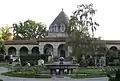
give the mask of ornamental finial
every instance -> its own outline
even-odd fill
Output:
[[[63,7],[62,10],[63,12]]]

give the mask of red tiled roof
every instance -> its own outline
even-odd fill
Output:
[[[105,40],[106,42],[106,44],[120,44],[120,40]]]
[[[4,41],[5,45],[38,45],[38,42],[65,42],[65,39],[67,38],[63,37],[47,37],[45,38],[39,39],[38,41],[34,40],[10,40]],[[105,44],[120,44],[120,40],[103,40],[107,43]]]
[[[23,44],[30,45],[38,45],[38,42],[33,40],[8,40],[4,42],[6,46],[7,45],[23,45],[21,44],[25,45]]]
[[[65,42],[65,37],[47,37],[45,38],[39,39],[38,41],[32,40],[10,40],[4,41],[5,45],[38,45],[38,42]]]
[[[47,38],[43,38],[39,40],[37,41],[39,42],[65,42],[66,37],[45,37]]]

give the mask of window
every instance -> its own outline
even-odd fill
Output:
[[[60,32],[64,32],[65,30],[65,24],[62,23],[60,26]]]
[[[54,32],[58,32],[58,27],[56,23],[54,26]]]

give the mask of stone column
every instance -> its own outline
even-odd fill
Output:
[[[6,50],[6,55],[8,55],[8,50]]]
[[[32,53],[31,50],[28,50],[28,54],[31,54]]]
[[[72,49],[69,45],[68,47],[68,55],[67,55],[68,57],[71,52],[72,54]]]
[[[53,44],[53,58],[55,56],[59,56],[58,51],[58,45],[57,44]]]
[[[16,50],[16,56],[20,56],[19,50]]]
[[[45,50],[43,49],[44,47],[45,46],[40,43],[39,44],[39,50],[40,54],[41,54],[45,53],[43,51]]]
[[[97,59],[95,55],[95,66],[97,66]]]
[[[70,69],[70,74],[72,74],[73,70],[74,69]]]
[[[55,46],[53,50],[53,56],[59,56],[58,53],[58,48]]]
[[[103,61],[102,66],[106,66],[106,57],[104,55],[102,58],[102,63]]]

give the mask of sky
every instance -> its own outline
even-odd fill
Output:
[[[94,19],[100,24],[100,26],[95,33],[95,35],[96,37],[101,36],[103,39],[108,40],[120,40],[120,20],[119,22],[120,16],[120,9],[119,0],[0,0],[0,27],[6,26],[7,25],[11,26],[14,23],[18,23],[20,21],[24,21],[28,19],[35,20],[33,21],[41,22],[47,25],[48,28],[49,26],[59,13],[60,13],[63,7],[64,12],[69,16],[71,16],[73,11],[74,12],[77,8],[77,5],[84,4],[94,3],[93,4],[94,6],[97,11],[97,12]]]

